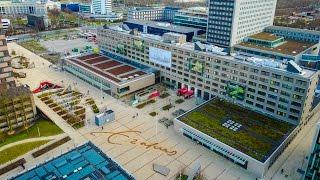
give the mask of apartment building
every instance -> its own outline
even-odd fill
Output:
[[[43,15],[47,14],[47,11],[46,6],[47,5],[34,2],[25,1],[25,2],[14,3],[10,1],[0,1],[0,14],[3,15],[13,15],[11,16],[18,15],[23,15],[30,14]]]
[[[240,43],[245,37],[255,34],[262,31],[266,27],[273,25],[273,21],[274,17],[277,0],[210,0],[209,5],[209,11],[207,33],[207,42],[223,47],[231,47],[236,44]]]
[[[173,40],[164,39],[164,37],[148,34],[133,34],[119,26],[100,28],[97,35],[97,40],[102,53],[112,58],[129,63],[141,64],[156,70],[160,71],[161,81],[170,85],[174,88],[186,87],[193,90],[197,97],[207,100],[215,96],[233,101],[237,104],[261,113],[296,125],[301,124],[307,121],[312,110],[312,103],[314,99],[315,91],[318,82],[319,72],[307,69],[302,69],[295,63],[291,61],[286,64],[269,60],[265,60],[252,57],[248,58],[240,56],[230,56],[223,52],[220,48],[213,46],[199,43],[177,42]],[[231,97],[227,90],[235,86],[243,89],[241,96]],[[125,53],[117,50],[117,46],[124,46]],[[145,47],[143,50],[136,47],[137,43]]]
[[[172,22],[174,18],[176,13],[179,9],[180,8],[170,7],[135,7],[128,10],[128,14],[127,16],[128,20],[138,20],[157,21],[165,21]]]
[[[13,70],[10,64],[11,59],[8,52],[5,35],[4,37],[3,32],[2,26],[0,29],[1,33],[0,38],[0,131],[6,131],[13,132],[15,128],[23,126],[27,127],[35,120],[36,110],[32,94],[29,88],[22,86],[16,87],[16,86],[12,71]]]

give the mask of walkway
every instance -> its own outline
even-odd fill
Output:
[[[31,138],[15,142],[5,145],[1,147],[0,146],[0,151],[1,151],[14,146],[25,143],[38,141],[49,140],[57,139],[63,136],[64,136],[63,132],[62,134],[51,136],[39,137],[35,138]]]

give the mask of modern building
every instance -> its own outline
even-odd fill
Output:
[[[110,0],[92,0],[92,13],[95,14],[99,14],[103,15],[108,14],[112,12],[112,1]]]
[[[319,72],[312,70],[300,68],[297,64],[292,61],[284,63],[252,57],[236,56],[238,55],[230,56],[224,53],[222,49],[211,45],[205,45],[198,42],[194,43],[178,41],[175,35],[171,40],[166,36],[160,36],[141,33],[133,34],[121,26],[113,26],[99,29],[97,35],[97,41],[102,53],[114,59],[131,63],[138,63],[160,71],[161,81],[175,88],[179,88],[186,87],[193,90],[197,97],[208,100],[212,97],[218,96],[223,99],[233,99],[235,103],[239,104],[244,107],[266,114],[272,117],[298,125],[306,122],[312,114],[312,105],[319,77]],[[243,91],[239,97],[234,99],[227,90],[231,87],[241,87]],[[137,41],[141,42],[145,48],[143,51],[137,50],[133,43]],[[126,54],[120,53],[116,48],[120,45],[126,49]]]
[[[231,47],[236,44],[240,43],[246,37],[260,32],[266,27],[273,25],[274,16],[276,7],[277,0],[265,0],[261,1],[253,0],[209,0],[209,10],[207,32],[207,42],[215,45],[223,47]]]
[[[62,3],[61,6],[61,10],[64,11],[68,10],[74,12],[79,12],[79,7],[80,9],[79,4],[80,3]]]
[[[136,29],[141,32],[146,33],[162,36],[165,33],[170,32],[182,34],[186,35],[187,42],[188,41],[192,41],[193,36],[203,34],[205,34],[205,31],[201,29],[190,27],[176,25],[166,22],[149,21],[139,20],[128,20],[123,23],[131,29]]]
[[[320,46],[320,32],[314,31],[297,29],[293,28],[271,26],[266,28],[263,32],[258,33],[245,38],[244,37],[244,41],[234,46],[234,50],[236,53],[248,56],[254,56],[263,58],[274,59],[281,62],[284,61],[288,61],[292,60],[302,66],[309,68],[319,69],[320,55],[319,56]]]
[[[320,123],[318,122],[316,126],[316,129],[312,145],[311,146],[310,155],[309,155],[307,168],[304,175],[303,179],[306,180],[315,180],[320,179],[320,172],[319,174],[320,168]]]
[[[205,147],[209,150],[214,152],[252,173],[256,177],[263,179],[268,170],[298,132],[294,125],[289,124],[236,105],[230,102],[215,98],[215,99],[208,101],[178,117],[174,121],[174,127],[177,132]]]
[[[284,63],[252,57],[248,57],[237,55],[227,55],[222,48],[197,42],[193,43],[184,41],[185,35],[174,33],[166,33],[162,36],[143,33],[133,33],[124,26],[118,25],[98,29],[97,40],[102,53],[111,58],[131,64],[139,64],[154,69],[159,72],[161,82],[174,89],[187,89],[193,91],[197,99],[209,100],[213,98],[216,99],[187,113],[186,121],[179,119],[175,120],[175,129],[179,132],[201,144],[254,174],[262,178],[278,157],[300,130],[318,110],[313,104],[315,97],[315,91],[318,85],[320,72],[299,67],[294,61]],[[126,49],[126,53],[122,53],[116,49],[119,45]],[[144,50],[137,50],[136,43],[143,44]],[[203,118],[214,118],[214,121]],[[209,104],[208,108],[200,108]],[[211,134],[217,133],[219,137]]]
[[[83,3],[79,4],[79,11],[80,13],[84,13],[88,14],[92,12],[92,9],[91,4],[88,4]]]
[[[29,170],[23,172],[12,178],[16,180],[37,179],[90,179],[94,180],[99,179],[131,180],[134,180],[134,177],[130,174],[120,165],[115,162],[92,143],[88,142],[69,151],[59,156],[49,160],[42,164],[40,164]]]
[[[144,88],[155,84],[155,74],[151,72],[148,72],[148,69],[142,69],[142,66],[138,67],[108,58],[102,55],[94,54],[88,55],[66,59],[66,64],[64,67],[65,70],[103,91],[112,96],[118,98],[137,91]],[[120,43],[117,47],[117,53],[127,54],[127,50]],[[141,43],[137,42],[136,44],[137,48],[145,49],[144,48]]]
[[[180,8],[172,7],[135,7],[128,10],[127,20],[137,20],[156,21],[162,21],[173,22],[176,13],[179,9]]]
[[[206,31],[207,29],[208,13],[208,9],[205,7],[192,7],[194,8],[190,8],[179,10],[176,12],[174,17],[173,24],[190,27],[198,28]]]
[[[28,25],[35,28],[35,29],[39,31],[44,31],[47,27],[48,29],[49,23],[50,25],[49,20],[47,16],[42,16],[29,14],[28,16],[27,14],[27,17]]]
[[[1,19],[2,26],[3,30],[7,30],[9,28],[10,24],[11,24],[10,19]]]
[[[13,75],[13,70],[11,66],[11,59],[9,55],[5,35],[4,37],[2,27],[0,27],[1,32],[0,39],[0,100],[0,131],[7,131],[11,133],[17,128],[22,126],[26,127],[30,126],[35,119],[36,111],[32,93],[27,87],[22,86],[16,87],[15,81]]]
[[[3,15],[14,16],[30,14],[43,15],[47,14],[47,9],[45,4],[44,4],[33,2],[26,1],[18,3],[14,3],[10,1],[0,1],[0,14]]]

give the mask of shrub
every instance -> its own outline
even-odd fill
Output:
[[[170,96],[171,95],[167,92],[165,92],[161,94],[160,97],[161,98],[163,99]]]
[[[169,105],[167,105],[161,108],[164,110],[168,110],[172,108],[172,105],[170,103]]]
[[[47,146],[33,153],[32,154],[33,157],[35,158],[40,156],[59,146],[71,140],[72,139],[68,136],[64,138],[63,138],[58,141]]]
[[[156,112],[152,112],[148,114],[153,117],[157,115],[157,113]]]
[[[175,101],[176,104],[180,104],[184,102],[184,100],[183,99],[179,99]]]

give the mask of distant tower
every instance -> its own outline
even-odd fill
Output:
[[[207,27],[207,41],[212,44],[223,47],[231,47],[236,44],[242,41],[246,37],[251,35],[262,31],[266,27],[273,25],[274,16],[277,2],[277,0],[210,0],[209,3],[208,26]]]
[[[94,14],[102,14],[100,15],[110,14],[112,11],[112,0],[92,0],[92,10]]]

